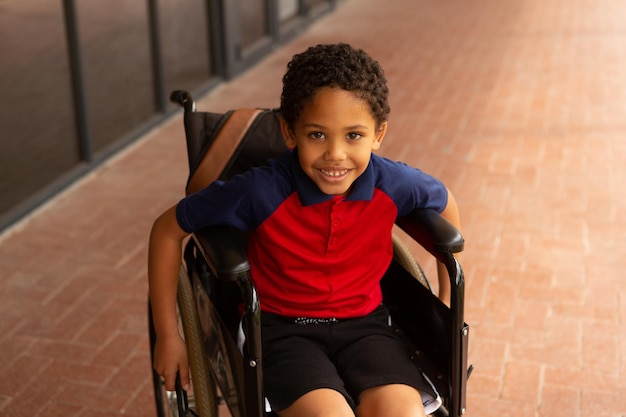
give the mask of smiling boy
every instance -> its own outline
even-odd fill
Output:
[[[434,208],[458,228],[460,219],[454,198],[440,181],[414,168],[375,155],[387,132],[389,108],[386,80],[379,64],[363,51],[344,44],[314,46],[293,57],[284,76],[280,112],[281,133],[291,151],[262,167],[253,169],[226,182],[218,181],[179,202],[156,220],[151,235],[149,261],[150,295],[157,335],[154,366],[171,390],[177,370],[185,387],[190,386],[185,348],[176,324],[176,288],[182,240],[189,233],[213,224],[227,224],[250,232],[248,255],[262,310],[263,367],[265,395],[279,417],[336,416],[425,416],[420,392],[432,393],[432,388],[412,364],[404,346],[388,325],[389,315],[383,304],[379,282],[392,259],[391,231],[396,218],[419,208]],[[440,298],[446,295],[447,278],[440,279]]]

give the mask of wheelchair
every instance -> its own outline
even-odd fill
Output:
[[[260,304],[250,276],[250,266],[246,257],[246,234],[230,227],[211,227],[191,235],[184,247],[177,295],[180,329],[187,347],[193,389],[186,393],[177,379],[175,392],[167,392],[159,375],[153,370],[153,383],[158,417],[178,416],[223,417],[229,414],[234,417],[268,417],[276,415],[267,410],[263,394],[263,386],[260,320]],[[461,267],[453,254],[462,250],[464,243],[462,236],[450,223],[433,210],[419,210],[397,220],[397,226],[446,266],[451,283],[451,296],[449,308],[434,295],[424,272],[397,235],[393,235],[394,257],[388,271],[381,281],[384,304],[389,308],[394,328],[407,343],[407,354],[432,383],[442,404],[434,415],[459,417],[466,412],[466,383],[472,369],[467,364],[469,327],[464,321],[464,279]],[[186,91],[173,91],[170,99],[184,108],[184,125],[190,173],[186,187],[186,194],[194,193],[216,179],[226,180],[252,167],[262,165],[269,159],[280,155],[286,151],[280,130],[277,111],[267,109],[240,109],[222,113],[196,112],[193,98]],[[155,337],[150,306],[148,305],[151,353],[154,349]]]

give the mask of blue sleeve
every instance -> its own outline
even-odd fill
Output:
[[[254,168],[227,181],[215,181],[205,188],[182,199],[178,204],[176,210],[176,217],[181,228],[188,233],[194,232],[211,225],[229,225],[241,230],[248,231],[256,228],[290,195],[293,186],[284,163],[280,160],[276,160],[263,167]]]
[[[233,187],[231,182],[216,181],[207,187],[182,199],[176,207],[176,217],[181,228],[188,233],[194,232],[211,225],[231,225],[242,230],[249,230],[249,218],[243,214],[250,212],[251,202],[246,197],[248,193],[243,189]]]
[[[415,209],[433,209],[440,213],[446,208],[448,201],[448,191],[444,184],[436,178],[418,169],[401,162],[397,162],[373,155],[377,173],[377,187],[387,194],[395,203],[398,209],[398,216],[403,216],[408,214]]]

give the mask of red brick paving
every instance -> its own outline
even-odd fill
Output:
[[[473,1],[409,0],[348,0],[301,35],[235,80],[224,84],[200,100],[198,108],[218,111],[240,106],[275,106],[280,90],[280,77],[291,55],[314,43],[344,41],[366,49],[385,66],[391,89],[392,113],[389,133],[381,153],[396,159],[402,159],[442,178],[453,191],[461,208],[467,245],[463,260],[467,280],[466,317],[471,326],[470,362],[476,365],[468,386],[468,416],[563,417],[625,417],[626,413],[626,290],[621,273],[626,266],[626,193],[626,3],[616,0],[477,0]],[[148,230],[155,216],[182,196],[187,173],[181,118],[179,114],[0,238],[0,417],[154,415],[146,325],[146,249]],[[430,269],[433,264],[416,249],[416,256]]]

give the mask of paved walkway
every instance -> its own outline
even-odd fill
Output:
[[[615,0],[460,0],[348,0],[294,41],[281,48],[247,73],[200,99],[199,108],[219,111],[244,105],[275,106],[280,90],[280,77],[290,56],[311,44],[344,40],[367,50],[385,66],[393,95],[390,131],[380,153],[418,166],[442,178],[455,193],[462,211],[467,248],[463,258],[467,279],[467,320],[471,325],[470,361],[476,366],[468,386],[468,416],[485,417],[625,417],[626,413],[626,289],[621,273],[626,269],[626,73],[626,2]],[[0,238],[0,417],[56,417],[153,416],[146,320],[146,245],[149,228],[155,216],[182,196],[187,172],[181,119],[179,114]]]

